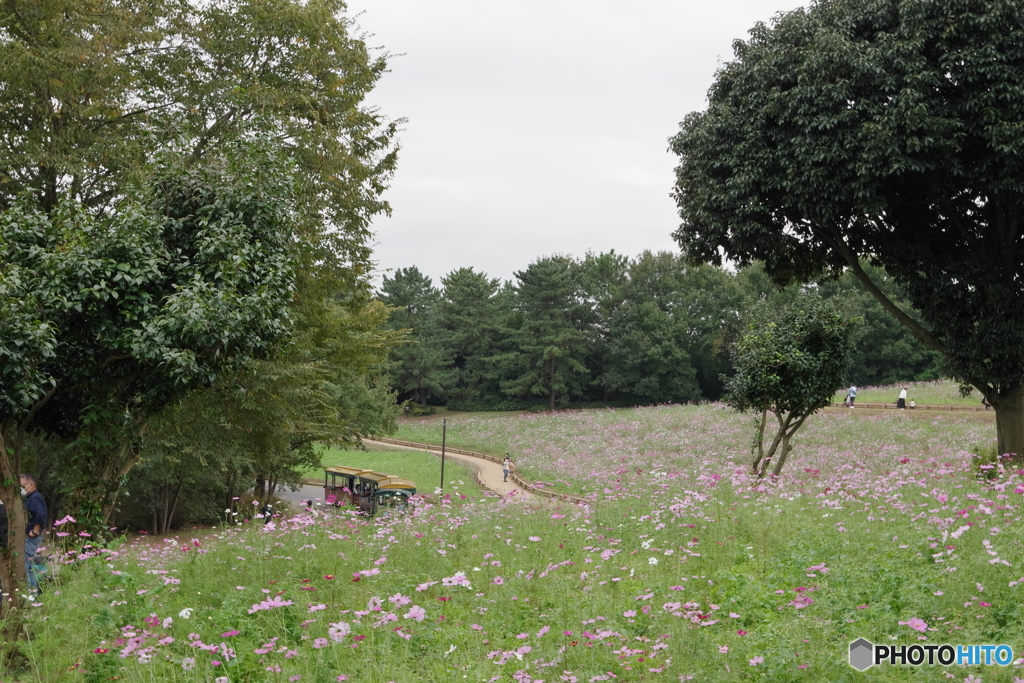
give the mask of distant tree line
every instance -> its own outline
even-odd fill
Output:
[[[493,410],[594,405],[638,405],[720,399],[724,390],[723,379],[734,373],[728,349],[740,333],[744,312],[755,302],[783,303],[798,296],[801,288],[774,286],[759,263],[735,272],[721,268],[687,265],[678,254],[645,252],[633,259],[613,252],[576,257],[560,255],[540,257],[506,283],[470,268],[460,268],[441,278],[440,289],[415,267],[402,268],[384,277],[378,297],[394,309],[389,322],[393,330],[406,330],[407,342],[391,350],[391,379],[400,399],[420,408],[444,404],[455,410]],[[850,273],[830,281],[805,286],[827,299],[843,294],[853,315],[864,317],[864,332],[855,351],[849,381],[865,385],[941,378],[940,355],[919,343],[870,296]],[[916,315],[895,283],[882,271],[863,264],[889,296],[911,315]]]

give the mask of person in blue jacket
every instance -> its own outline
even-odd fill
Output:
[[[19,477],[24,497],[24,505],[27,517],[25,548],[25,558],[27,578],[32,589],[36,592],[40,591],[38,579],[35,569],[35,563],[34,558],[38,551],[43,539],[43,533],[47,524],[48,512],[45,500],[41,493],[37,490],[35,476],[23,474]]]

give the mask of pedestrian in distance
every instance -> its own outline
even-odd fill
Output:
[[[906,408],[906,402],[908,393],[906,387],[901,389],[897,402],[897,408],[902,410]]]
[[[514,466],[510,456],[511,455],[507,453],[502,463],[504,477],[503,481],[507,483],[509,474],[514,470]]]
[[[26,572],[29,584],[35,593],[40,593],[39,582],[35,567],[36,563],[34,559],[41,545],[48,515],[47,505],[43,496],[37,489],[35,476],[22,473],[20,480],[27,519],[25,546],[25,556]]]
[[[848,391],[847,399],[847,403],[848,407],[853,408],[854,404],[857,394],[857,388],[855,385],[851,385]]]

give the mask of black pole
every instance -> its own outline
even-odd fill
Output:
[[[443,420],[442,442],[441,455],[441,480],[440,484],[441,494],[443,497],[444,487],[444,474],[445,458],[446,436],[446,417]]]

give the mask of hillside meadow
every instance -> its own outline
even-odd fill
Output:
[[[884,643],[1007,643],[1024,656],[1024,610],[1020,607],[1024,568],[1020,516],[1024,487],[1021,472],[979,468],[966,448],[992,440],[993,423],[972,415],[864,415],[837,409],[811,419],[779,481],[759,481],[746,474],[752,421],[716,405],[554,413],[449,416],[449,444],[514,454],[525,477],[588,496],[588,506],[498,499],[475,491],[420,500],[411,511],[370,518],[323,508],[270,523],[243,514],[212,534],[132,541],[105,548],[79,537],[60,557],[59,576],[26,615],[19,681],[379,682],[464,681],[531,683],[621,681],[862,681],[982,679],[987,683],[1024,677],[1021,666],[874,667],[861,674],[845,664],[847,644],[858,637]],[[437,442],[439,420],[404,421],[400,437]],[[389,469],[399,469],[403,455],[395,452]]]
[[[960,384],[949,380],[936,380],[877,386],[859,386],[856,403],[879,403],[896,404],[901,389],[906,388],[908,392],[907,401],[915,401],[919,406],[933,405],[949,405],[982,408],[982,396],[975,390],[965,397],[960,394]],[[848,387],[837,392],[834,398],[835,403],[842,403],[848,394]]]

